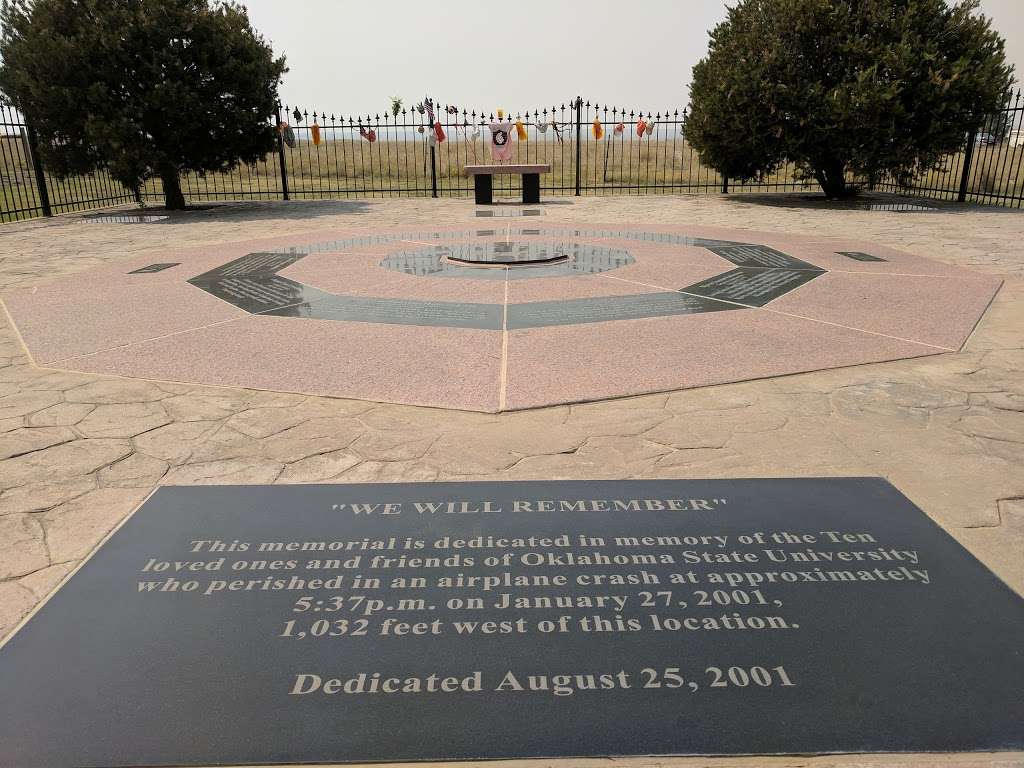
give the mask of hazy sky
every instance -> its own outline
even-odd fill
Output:
[[[428,94],[440,102],[490,111],[500,107],[512,112],[565,103],[578,94],[593,102],[657,112],[686,104],[691,67],[705,54],[709,30],[725,17],[725,4],[720,0],[466,0],[244,0],[253,23],[288,60],[290,71],[285,75],[282,100],[307,110],[349,115],[383,112],[393,94],[412,104]],[[1009,57],[1024,80],[1024,0],[983,0],[982,9],[1006,39]]]

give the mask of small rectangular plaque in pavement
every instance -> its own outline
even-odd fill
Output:
[[[175,487],[159,488],[0,650],[0,765],[22,768],[359,762],[535,757],[996,751],[1024,748],[1024,601],[888,483],[872,478],[374,484],[368,485]]]

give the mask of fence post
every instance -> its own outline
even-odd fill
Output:
[[[729,180],[727,176],[723,175],[722,178],[722,186],[721,190],[722,194],[728,194],[729,190]]]
[[[957,201],[962,202],[966,201],[967,192],[969,177],[977,135],[977,128],[973,128],[968,132],[967,143],[963,163],[964,163],[958,192]]]
[[[277,131],[277,144],[283,196],[284,201],[290,200],[283,135],[281,124],[282,124],[280,111],[281,105],[278,103],[275,110],[275,120]]]
[[[436,167],[436,152],[435,148],[436,142],[430,142],[430,149],[431,173],[431,180],[432,198],[438,198]],[[435,121],[432,117],[429,121],[429,130],[433,133]],[[429,118],[433,113],[432,111],[428,115]]]
[[[431,170],[431,180],[432,198],[438,198],[436,167],[436,155],[435,146],[431,144],[430,148]],[[430,126],[433,130],[433,121],[431,121]]]
[[[47,217],[52,217],[52,210],[44,173],[38,149],[38,136],[26,117],[25,122],[26,136],[34,172],[38,195],[43,215]]]
[[[576,155],[575,178],[575,196],[581,196],[581,141],[582,125],[581,118],[582,98],[578,96],[575,103],[576,115]]]

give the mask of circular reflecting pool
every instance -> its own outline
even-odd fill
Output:
[[[634,257],[626,250],[573,242],[520,242],[491,241],[483,242],[443,244],[388,255],[380,264],[384,268],[412,275],[489,279],[516,279],[606,272],[633,263]]]

